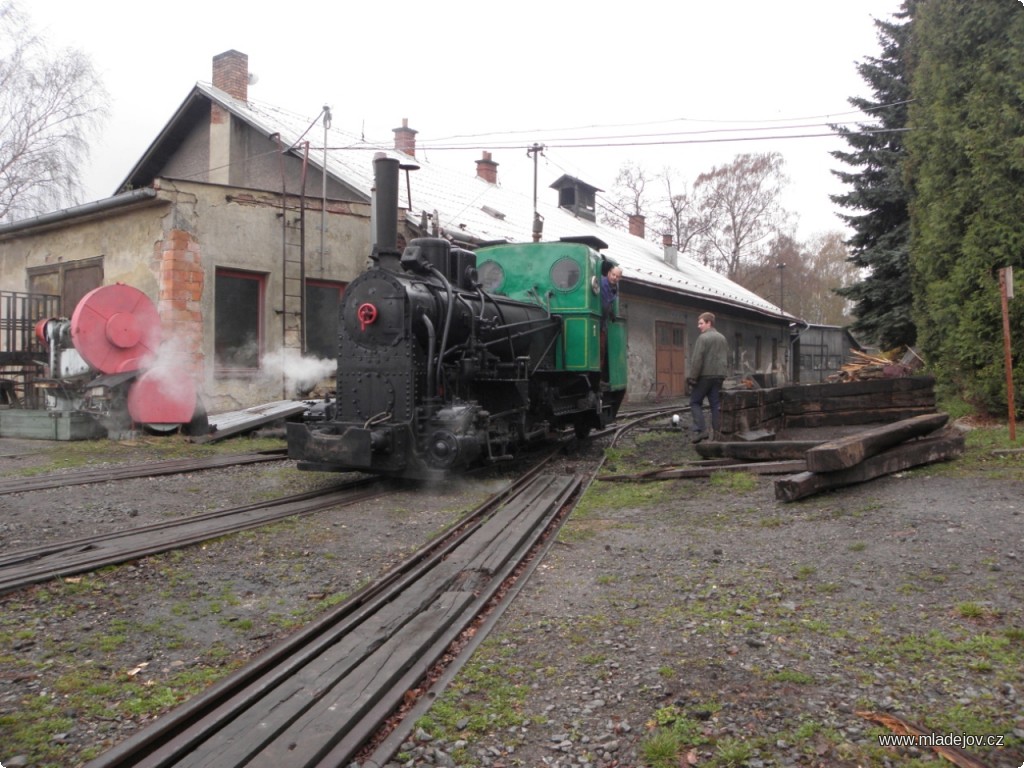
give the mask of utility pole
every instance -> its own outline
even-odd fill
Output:
[[[782,342],[784,361],[785,380],[789,382],[794,368],[791,359],[789,341],[789,331],[788,324],[785,320],[784,297],[784,275],[785,263],[779,262],[777,268],[779,272],[780,290],[780,312],[784,321],[782,331],[783,331]]]
[[[1013,276],[1012,267],[1006,267],[999,270],[999,278],[1004,341],[1004,351],[1008,405],[1009,437],[1011,442],[1015,442],[1016,438],[1015,421],[1015,409],[1010,328],[1008,304],[1008,300],[1013,297]]]
[[[535,143],[531,147],[527,148],[527,156],[532,156],[534,165],[533,192],[533,205],[534,209],[533,232],[533,242],[539,242],[541,238],[543,229],[543,220],[537,209],[538,160],[538,155],[545,149],[544,145]]]
[[[327,205],[327,174],[328,129],[330,129],[332,120],[331,109],[329,105],[324,105],[322,109],[324,137],[323,152],[322,175],[321,225],[320,240],[320,268],[322,273],[325,267],[325,240]],[[306,347],[303,343],[303,352]]]
[[[786,264],[781,262],[777,264],[777,269],[779,270],[780,282],[780,309],[782,314],[785,315],[784,304],[784,269],[786,268]]]

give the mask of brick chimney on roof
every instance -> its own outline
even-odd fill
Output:
[[[499,164],[492,160],[492,156],[490,152],[484,151],[482,158],[476,161],[477,167],[477,176],[492,184],[496,184],[497,180],[497,168]]]
[[[638,214],[630,214],[628,218],[628,228],[630,234],[641,238],[645,237],[645,216]]]
[[[678,249],[673,243],[673,233],[663,233],[662,241],[664,252],[664,259],[665,263],[673,267],[678,268]]]
[[[243,149],[237,141],[233,147],[232,136],[232,120],[231,113],[216,102],[212,102],[209,135],[209,164],[207,181],[211,183],[224,184],[236,183],[240,181],[244,166],[238,155]],[[236,99],[247,102],[247,90],[249,81],[248,56],[235,50],[230,50],[213,57],[212,85]]]
[[[230,50],[213,57],[213,86],[240,100],[247,101],[247,90],[249,82],[248,56],[235,50]]]
[[[408,118],[402,118],[402,127],[393,129],[395,136],[395,149],[411,156],[415,157],[416,146],[416,142],[415,138],[417,131],[408,127]]]

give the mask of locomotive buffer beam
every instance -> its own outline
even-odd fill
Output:
[[[309,429],[301,423],[288,423],[287,428],[287,439],[290,452],[297,448],[303,458],[298,467],[311,469],[321,466],[341,465],[366,468],[371,467],[374,453],[390,453],[390,431],[369,429],[349,426],[341,434],[334,434],[321,430]]]

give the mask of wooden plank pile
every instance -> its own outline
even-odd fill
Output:
[[[857,425],[893,421],[935,412],[934,378],[929,376],[859,380],[843,383],[788,387],[783,388],[783,403],[785,428]]]
[[[722,431],[726,435],[743,433],[761,429],[776,432],[784,427],[783,399],[785,387],[779,388],[722,390],[721,397]]]
[[[934,376],[909,376],[907,377],[872,379],[831,384],[796,385],[767,389],[739,389],[722,391],[722,433],[726,436],[736,436],[756,430],[777,432],[787,428],[841,426],[889,422],[935,412]]]
[[[862,482],[924,464],[949,460],[963,454],[965,441],[963,434],[953,429],[942,429],[948,420],[948,414],[938,413],[914,417],[871,429],[813,447],[806,452],[807,470],[775,480],[775,498],[781,501],[794,501],[822,491]]]
[[[850,353],[850,362],[844,364],[838,372],[829,376],[827,380],[832,383],[854,381],[858,381],[908,376],[911,372],[911,367],[901,362],[895,362],[886,357],[871,355],[851,348]]]
[[[866,379],[834,384],[792,386],[769,390],[733,390],[723,396],[723,435],[732,439],[699,443],[695,449],[705,459],[738,462],[766,462],[762,475],[787,466],[786,462],[803,459],[804,467],[775,481],[775,497],[782,501],[793,501],[822,491],[865,481],[919,465],[952,459],[964,453],[964,437],[959,432],[946,428],[949,415],[936,412],[933,376],[909,376],[897,378]],[[882,424],[835,440],[774,440],[774,429],[860,426]]]

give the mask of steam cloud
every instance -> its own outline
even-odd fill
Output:
[[[333,378],[337,368],[337,361],[319,358],[303,357],[296,349],[282,348],[263,356],[263,369],[270,376],[283,377],[288,391],[292,396],[305,396],[322,381]]]

